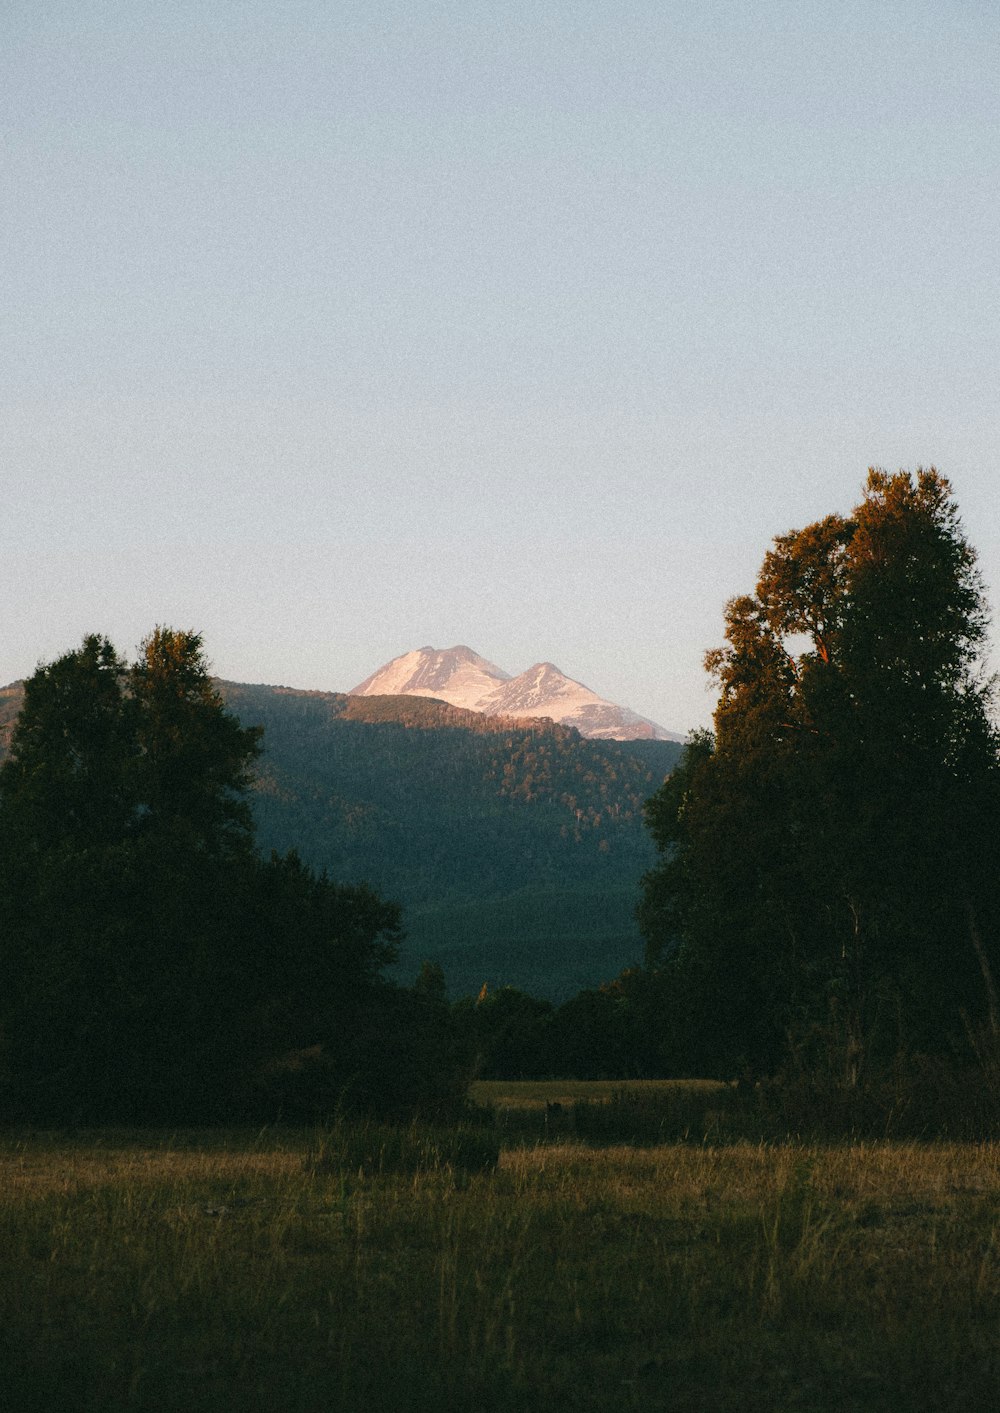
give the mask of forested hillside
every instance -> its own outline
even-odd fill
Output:
[[[656,859],[642,821],[642,807],[678,759],[681,747],[674,742],[582,740],[575,730],[548,722],[493,718],[419,697],[362,697],[224,682],[222,695],[244,724],[265,727],[253,801],[260,845],[283,852],[292,849],[339,883],[369,882],[382,897],[402,903],[406,939],[401,949],[400,973],[412,977],[426,959],[441,962],[452,996],[509,984],[558,1000],[615,975],[641,955],[642,943],[634,918],[641,877]],[[20,707],[20,685],[0,690],[0,754]]]
[[[396,697],[364,698],[226,683],[223,694],[243,722],[265,727],[254,803],[261,844],[281,850],[292,848],[342,882],[368,881],[381,895],[403,904],[406,934],[400,967],[414,975],[425,958],[440,961],[454,996],[490,985],[512,984],[558,999],[613,975],[642,953],[634,915],[640,879],[655,853],[642,824],[642,807],[680,754],[676,743],[585,741],[567,727],[486,717],[427,699]]]

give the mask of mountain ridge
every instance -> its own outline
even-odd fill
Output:
[[[605,699],[584,684],[567,676],[553,662],[539,661],[515,677],[463,644],[446,650],[427,646],[400,655],[384,664],[349,691],[349,696],[396,695],[432,697],[462,708],[494,716],[508,716],[520,719],[546,718],[577,729],[584,738],[616,740],[647,739],[681,742],[685,738],[625,707]]]

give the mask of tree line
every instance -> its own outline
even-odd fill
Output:
[[[433,997],[391,985],[383,976],[402,936],[399,909],[363,886],[343,887],[306,867],[293,852],[263,858],[256,848],[247,791],[261,736],[228,712],[210,677],[199,634],[158,627],[142,645],[136,662],[125,662],[106,638],[95,635],[30,678],[0,777],[0,1114],[10,1121],[83,1122],[209,1121],[240,1117],[312,1117],[344,1107],[373,1107],[385,1112],[445,1109],[460,1101],[466,1077],[456,1055],[450,1015]]]
[[[199,634],[158,627],[129,664],[99,635],[33,675],[0,772],[0,1116],[36,1121],[157,1121],[257,1116],[311,1118],[348,1106],[400,1114],[457,1109],[470,1077],[716,1076],[745,1082],[778,1078],[857,1089],[930,1061],[1000,1074],[1000,750],[992,679],[985,668],[987,616],[984,588],[948,481],[933,471],[871,473],[856,509],[776,537],[752,592],[728,602],[724,644],[706,659],[720,690],[713,731],[696,735],[645,811],[659,860],[644,878],[637,909],[646,947],[643,963],[557,1007],[507,987],[448,1005],[440,969],[428,965],[412,988],[386,979],[403,931],[399,909],[364,887],[338,885],[288,851],[264,857],[256,846],[247,790],[260,749],[260,729],[242,726],[211,682]],[[578,768],[558,734],[523,741],[531,781],[558,795],[562,763]]]
[[[602,1052],[622,1073],[790,1079],[853,1090],[933,1063],[1000,1076],[1000,760],[994,682],[985,665],[988,616],[984,588],[948,481],[934,470],[893,474],[872,470],[856,509],[778,536],[765,556],[754,593],[734,597],[726,607],[725,643],[705,660],[720,690],[712,732],[699,733],[645,810],[660,860],[644,879],[638,914],[647,945],[644,964],[590,995],[588,1014],[607,1040],[592,1039],[585,1064],[598,1070]],[[566,1064],[559,1020],[522,1006],[522,1068]]]

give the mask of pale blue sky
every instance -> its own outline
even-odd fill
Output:
[[[162,3],[11,2],[0,19],[3,322],[0,331],[0,683],[104,630],[127,652],[157,622],[201,628],[216,671],[229,678],[344,691],[400,651],[465,642],[514,673],[541,658],[676,731],[708,722],[712,706],[701,655],[720,640],[724,600],[751,587],[771,536],[857,502],[867,466],[935,465],[951,478],[994,601],[1000,588],[997,433],[1000,356],[1000,15],[989,5],[767,0],[485,4],[219,0]]]

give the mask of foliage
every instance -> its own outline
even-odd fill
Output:
[[[636,960],[643,946],[633,915],[636,888],[655,855],[642,826],[642,804],[680,754],[676,742],[582,740],[574,730],[550,722],[487,717],[419,697],[364,698],[270,687],[215,683],[229,710],[245,725],[265,728],[248,797],[263,850],[296,850],[306,863],[344,883],[366,883],[406,908],[408,940],[393,974],[412,979],[424,957],[443,965],[452,994],[475,994],[485,980],[493,987],[512,984],[558,1002]],[[17,685],[0,691],[0,756],[23,692]]]
[[[635,968],[596,988],[585,988],[556,1007],[546,1000],[507,986],[493,991],[484,987],[477,1001],[464,997],[452,1009],[471,1062],[471,1069],[478,1080],[535,1080],[555,1077],[577,1080],[619,1079],[660,1076],[668,1072],[660,1045],[660,1019],[656,977]]]
[[[634,920],[635,896],[641,869],[630,884],[614,874],[602,885],[587,882],[544,885],[471,900],[446,899],[437,904],[413,905],[406,910],[406,943],[403,953],[410,972],[415,958],[434,959],[443,969],[452,995],[476,996],[485,982],[492,991],[510,985],[558,1005],[636,959],[641,951],[641,938]]]
[[[947,481],[934,471],[892,475],[871,471],[862,502],[849,518],[833,516],[776,539],[763,564],[755,595],[736,598],[726,608],[726,643],[706,660],[721,686],[714,733],[692,742],[680,767],[648,804],[647,818],[662,861],[646,878],[640,914],[651,964],[662,971],[668,994],[667,1049],[689,1073],[772,1073],[821,1033],[824,1052],[840,1055],[841,1080],[850,1085],[904,1053],[961,1048],[970,1029],[1000,1025],[992,977],[997,960],[1000,775],[990,684],[979,675],[987,621],[981,585]]]
[[[615,979],[595,988],[585,989],[559,1007],[554,1024],[554,1059],[551,1072],[583,1079],[654,1077],[668,1073],[658,1045],[658,1014],[654,1004],[655,992],[648,975],[640,968],[628,968]]]
[[[597,1144],[623,1143],[650,1146],[663,1143],[688,1141],[700,1144],[730,1140],[736,1135],[757,1137],[757,1133],[746,1134],[734,1120],[737,1103],[736,1091],[732,1086],[692,1082],[658,1086],[636,1085],[619,1087],[605,1100],[580,1099],[573,1104],[572,1131],[582,1141]],[[744,1129],[757,1127],[752,1121]]]
[[[261,839],[268,848],[298,850],[306,861],[346,882],[368,881],[381,894],[398,899],[405,909],[410,943],[404,950],[400,974],[413,977],[425,957],[441,963],[453,995],[511,983],[558,1001],[636,959],[643,945],[633,917],[635,891],[654,854],[642,825],[642,804],[680,753],[676,742],[583,740],[571,727],[488,717],[417,697],[360,697],[223,683],[227,703],[243,722],[266,727],[253,804]]]
[[[399,910],[363,886],[338,886],[307,868],[295,855],[258,857],[247,795],[261,730],[240,725],[211,682],[199,634],[158,628],[142,645],[137,663],[125,664],[107,640],[96,636],[31,677],[0,779],[0,1031],[3,1063],[0,1099],[5,1116],[59,1122],[205,1120],[290,1107],[303,1117],[332,1113],[339,1105],[410,1112],[460,1103],[465,1072],[445,1003],[390,987],[381,973],[395,958],[400,933]],[[305,1052],[318,1056],[315,1066],[282,1065],[282,1056]]]
[[[456,1005],[455,1012],[464,1033],[476,1076],[485,1079],[510,1078],[534,1078],[552,1072],[551,1032],[554,1009],[551,1003],[531,996],[513,987],[506,987],[490,992],[484,987],[477,1001],[466,999]]]

